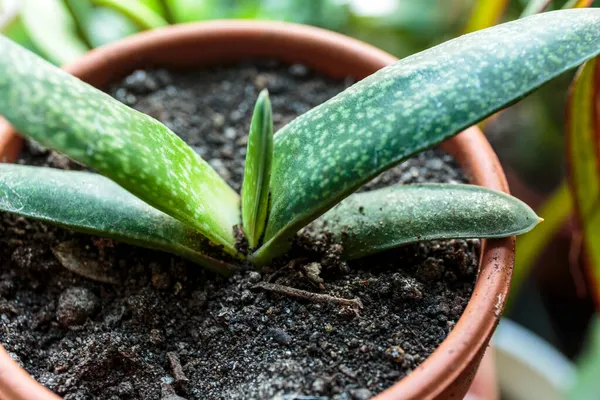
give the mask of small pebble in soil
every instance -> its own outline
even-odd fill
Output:
[[[391,346],[385,350],[386,357],[399,364],[402,363],[405,357],[405,353],[403,349],[401,347],[397,346]]]
[[[276,329],[272,329],[270,333],[274,340],[279,344],[283,346],[287,346],[288,345],[292,342],[292,338],[289,334],[284,331],[280,329],[274,328]]]
[[[362,389],[354,389],[350,391],[353,400],[366,400],[370,399],[373,395],[368,389],[360,388]]]
[[[69,327],[82,324],[90,317],[93,315],[100,305],[98,297],[89,290],[81,287],[72,287],[65,290],[60,296],[57,309],[57,320],[65,327]]]

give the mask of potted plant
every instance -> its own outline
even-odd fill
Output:
[[[2,113],[24,133],[79,160],[111,178],[140,199],[100,175],[3,165],[3,209],[97,234],[176,253],[222,272],[238,268],[244,258],[256,265],[268,265],[272,258],[284,254],[290,237],[305,224],[326,211],[371,178],[407,156],[444,140],[539,86],[543,82],[599,53],[594,43],[599,25],[597,12],[588,10],[550,13],[464,37],[405,60],[373,76],[288,125],[272,142],[267,96],[263,95],[256,106],[249,141],[247,165],[259,167],[246,169],[245,182],[258,182],[243,191],[243,204],[264,205],[265,192],[270,196],[267,214],[259,212],[248,218],[264,228],[249,239],[253,245],[246,257],[230,231],[238,222],[239,199],[220,178],[188,150],[166,127],[127,108],[45,64],[7,42],[2,42],[10,56],[2,60],[5,80],[0,81],[12,95],[0,98]],[[66,69],[91,85],[105,87],[137,68],[155,66],[170,68],[208,65],[254,57],[276,58],[285,62],[300,62],[331,76],[351,76],[361,79],[393,61],[393,57],[340,35],[294,25],[232,22],[217,22],[193,26],[175,27],[131,38],[91,53]],[[360,257],[372,251],[417,240],[451,237],[496,237],[519,233],[537,224],[537,218],[517,200],[490,190],[456,186],[424,186],[384,189],[387,197],[362,194],[349,198],[320,219],[336,240],[341,241],[340,254],[345,258]],[[465,312],[440,348],[406,378],[381,394],[379,398],[445,398],[464,395],[501,312],[510,279],[514,238],[488,240],[484,245],[477,283]],[[306,137],[302,130],[322,118],[326,128],[314,140],[335,150],[345,142],[327,142],[326,127],[344,129],[346,118],[366,118],[377,125],[384,123],[376,136],[381,142],[373,148],[371,140],[353,144],[357,152],[376,150],[365,169],[346,152],[333,153],[333,167],[351,175],[330,182],[327,173],[331,167],[316,162],[308,153],[311,143],[298,143]],[[480,133],[473,127],[443,145],[459,161],[473,183],[500,190],[507,190],[498,162]],[[428,112],[452,106],[458,111],[435,113],[415,122],[431,137],[418,140],[406,136],[408,150],[384,149],[386,125],[415,105]],[[5,393],[44,398],[40,387],[2,373]],[[396,224],[402,213],[381,212],[383,208],[396,205],[398,195],[423,224],[417,231],[406,231],[406,224]],[[446,222],[443,213],[452,191],[467,202],[469,212],[486,223],[478,224],[456,212],[460,202],[452,202]],[[6,128],[1,136],[7,157],[14,157],[20,143],[12,130]],[[202,192],[188,193],[190,173],[199,173],[210,185]],[[524,60],[536,61],[537,68],[522,69],[505,46],[518,47]],[[463,56],[475,56],[469,77],[483,78],[461,86],[460,73],[466,72]],[[360,312],[360,301],[319,295],[311,298],[340,303]],[[547,54],[548,48],[561,49],[567,44],[578,45],[559,61]],[[387,98],[375,108],[353,106],[381,95]],[[395,94],[403,92],[415,97],[404,97],[404,106],[391,107]],[[264,281],[256,285],[259,289],[282,292],[280,287]],[[425,87],[438,102],[418,102]],[[47,97],[37,97],[31,86],[46,85]],[[402,349],[390,347],[388,354],[394,360],[402,359]],[[147,161],[163,157],[171,163],[171,169]],[[466,103],[452,99],[460,86]],[[90,142],[84,133],[108,135]],[[504,63],[505,68],[500,77],[492,66]],[[65,116],[63,109],[69,103],[76,111]],[[287,291],[288,295],[310,296],[304,291]],[[5,355],[2,368],[14,368]],[[177,362],[170,357],[172,369],[181,372]],[[38,112],[22,109],[23,100],[32,107]],[[417,202],[437,200],[429,208]],[[417,216],[428,209],[436,215]],[[153,151],[155,158],[138,156]],[[341,120],[335,125],[335,113],[339,111]],[[499,48],[494,43],[508,37]],[[557,38],[555,30],[568,35]],[[45,116],[41,125],[35,115]],[[222,247],[210,245],[202,236]],[[157,169],[151,175],[143,168]],[[499,207],[488,207],[493,199]],[[63,207],[66,200],[74,207]],[[352,121],[346,128],[356,129]],[[167,154],[175,151],[176,160]],[[229,257],[217,252],[224,249]],[[537,41],[523,41],[534,36]],[[160,195],[152,192],[162,187]]]

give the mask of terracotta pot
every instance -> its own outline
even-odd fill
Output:
[[[101,88],[119,80],[137,68],[154,67],[174,68],[193,67],[260,57],[272,58],[291,63],[302,63],[329,76],[338,78],[350,76],[360,80],[396,60],[393,56],[368,45],[342,35],[319,29],[285,23],[267,22],[216,21],[176,26],[137,35],[93,51],[67,67],[66,70],[90,84]],[[464,313],[448,337],[428,359],[407,377],[377,396],[377,400],[406,399],[462,399],[468,389],[498,321],[507,297],[514,260],[514,238],[485,241],[481,259],[480,272],[473,294]],[[472,183],[507,192],[508,188],[502,169],[491,147],[478,128],[473,127],[445,143],[443,147],[455,157],[470,177]],[[24,374],[14,372],[17,368],[4,352],[0,352],[0,393],[3,399],[47,399],[56,398]],[[0,153],[5,153],[7,160],[14,160],[22,143],[14,131],[6,124],[0,128]]]

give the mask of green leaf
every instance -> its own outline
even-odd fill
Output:
[[[271,104],[269,98],[268,91],[265,89],[260,93],[255,106],[249,133],[242,191],[242,211],[244,231],[251,248],[256,248],[266,225],[268,207],[269,189],[273,152],[273,125]]]
[[[227,19],[244,17],[248,17],[252,7],[248,8],[249,2],[244,0],[240,1],[222,0],[162,0],[168,7],[171,13],[174,23],[183,23],[216,19]],[[239,15],[240,10],[245,15]]]
[[[74,22],[78,36],[85,41],[87,47],[93,47],[89,36],[88,26],[90,18],[94,10],[92,5],[91,0],[64,0],[64,3]]]
[[[165,10],[163,6],[166,0],[140,0],[141,3],[147,7],[151,9],[162,16],[165,16]]]
[[[5,38],[0,37],[0,113],[22,133],[53,149],[61,152],[108,177],[152,206],[170,215],[201,232],[215,243],[223,245],[230,254],[236,253],[232,227],[239,223],[239,197],[206,162],[169,129],[157,121],[124,105],[102,92],[44,61]]]
[[[20,45],[25,48],[43,57],[43,55],[32,40],[29,35],[22,21],[22,17],[17,17],[9,22],[0,30],[0,34],[1,34],[12,40]]]
[[[354,194],[329,211],[316,222],[316,226],[334,234],[336,238],[344,247],[344,257],[351,259],[357,258],[413,242],[429,240],[467,238],[490,238],[505,237],[524,233],[532,229],[539,223],[540,219],[526,204],[511,196],[504,193],[472,185],[438,184],[423,184],[421,185],[397,185],[369,192]]]
[[[592,287],[600,288],[600,125],[600,116],[598,108],[600,103],[600,63],[597,57],[583,65],[573,82],[567,108],[566,138],[567,142],[569,179],[572,191],[574,204],[580,227],[583,234],[583,242],[587,255],[587,260],[595,282]],[[600,300],[600,291],[596,295]]]
[[[155,12],[161,15],[170,24],[175,23],[169,4],[169,0],[140,0],[144,5],[150,8]]]
[[[600,319],[596,315],[591,322],[586,345],[581,357],[578,361],[576,379],[575,383],[569,392],[565,399],[576,400],[597,400],[600,392],[600,381],[598,378],[600,375]]]
[[[20,9],[20,5],[18,1],[14,0],[0,0],[0,32],[4,32],[7,26],[15,22],[18,18],[19,13]]]
[[[83,40],[78,36],[76,24],[61,0],[23,0],[21,12],[21,20],[29,36],[37,49],[47,58],[57,65],[61,65],[69,63],[77,59],[87,52],[89,48]]]
[[[490,27],[496,24],[500,21],[509,2],[508,0],[479,0],[474,3],[474,6],[472,12],[465,28],[465,33],[473,32]]]
[[[89,18],[87,27],[89,34],[89,39],[92,45],[96,47],[118,40],[133,34],[139,32],[137,25],[125,16],[117,11],[113,9],[105,7],[97,7]]]
[[[405,159],[450,137],[521,98],[551,79],[600,53],[600,9],[583,9],[550,12],[511,22],[463,36],[404,59],[372,75],[325,103],[294,120],[275,135],[273,168],[271,182],[271,209],[265,235],[265,243],[253,256],[259,262],[266,262],[284,249],[288,240],[294,233],[375,176]]]
[[[168,25],[168,22],[158,13],[138,0],[93,0],[94,4],[114,9],[126,16],[136,23],[140,29],[145,30],[154,29]]]
[[[151,207],[126,191],[110,180],[97,174],[8,164],[0,164],[0,210],[58,225],[80,232],[113,238],[127,243],[164,251],[179,255],[221,273],[228,273],[232,271],[232,266],[208,255],[218,253],[202,235],[171,217]]]

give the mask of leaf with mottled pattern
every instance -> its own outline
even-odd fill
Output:
[[[232,272],[232,265],[213,257],[222,253],[210,245],[209,241],[196,231],[162,212],[151,207],[108,179],[97,174],[8,164],[0,164],[0,210],[58,225],[80,232],[112,238],[123,242],[176,254],[223,274]]]
[[[252,256],[257,262],[265,262],[284,251],[290,237],[302,227],[323,213],[378,174],[407,158],[452,136],[521,98],[551,79],[600,53],[600,9],[580,9],[550,12],[518,20],[466,35],[404,59],[372,75],[330,100],[294,120],[275,135],[274,156],[271,183],[271,207],[263,246]]]
[[[488,238],[505,237],[524,233],[532,229],[539,223],[540,219],[531,208],[521,201],[507,194],[478,186],[470,185],[438,184],[422,184],[420,185],[397,185],[369,192],[354,194],[329,211],[315,222],[316,226],[334,234],[336,238],[344,247],[344,257],[351,259],[357,258],[417,241],[459,238]]]
[[[45,146],[59,151],[108,177],[152,206],[174,217],[200,232],[232,254],[236,253],[232,227],[240,222],[239,197],[207,163],[203,160],[186,144],[165,126],[152,118],[128,107],[102,92],[44,61],[5,38],[0,38],[0,113],[23,134],[33,138]]]

